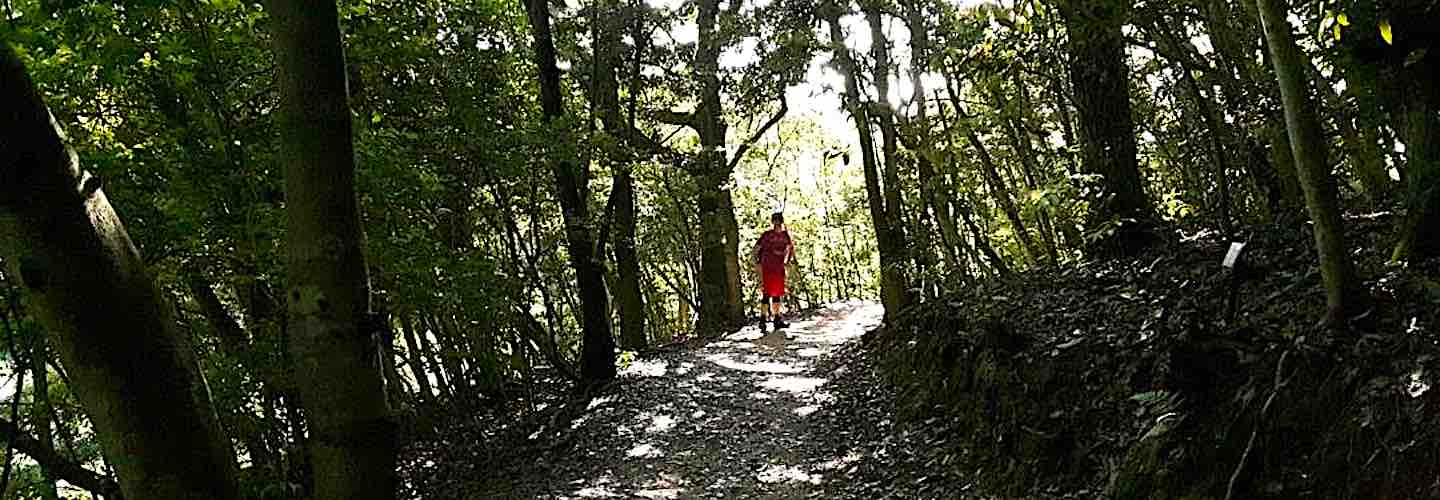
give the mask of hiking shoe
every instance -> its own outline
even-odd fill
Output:
[[[769,329],[768,323],[763,317],[759,325],[759,330],[763,333],[767,332]]]
[[[790,325],[783,320],[778,318],[774,320],[774,326],[777,330],[779,329],[786,328]]]

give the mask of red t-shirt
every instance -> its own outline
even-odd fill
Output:
[[[793,243],[787,232],[783,230],[771,229],[762,234],[756,245],[755,252],[757,261],[764,270],[778,270],[783,271],[787,257],[793,253]]]

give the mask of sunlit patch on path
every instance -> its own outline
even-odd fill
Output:
[[[854,302],[831,305],[796,321],[781,335],[751,326],[702,347],[634,361],[622,371],[622,384],[610,394],[593,402],[568,430],[574,445],[554,451],[553,476],[540,498],[717,498],[791,498],[820,496],[827,481],[839,480],[837,464],[857,460],[853,457],[807,456],[808,440],[849,435],[849,431],[817,427],[816,414],[827,412],[836,400],[826,389],[836,371],[823,372],[815,365],[834,351],[879,325],[883,311],[878,305]]]

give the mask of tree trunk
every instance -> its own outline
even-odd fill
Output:
[[[1330,175],[1326,155],[1326,145],[1308,90],[1309,83],[1305,77],[1303,55],[1292,37],[1283,0],[1256,0],[1283,101],[1288,132],[1297,173],[1305,195],[1307,208],[1314,223],[1313,232],[1327,294],[1328,314],[1326,320],[1329,324],[1338,325],[1346,318],[1347,309],[1356,298],[1356,280],[1345,242],[1334,178]]]
[[[722,194],[720,215],[723,220],[724,249],[726,264],[726,323],[733,328],[745,324],[745,300],[741,276],[741,264],[739,249],[741,245],[739,233],[739,225],[735,215],[732,189],[725,189]]]
[[[380,353],[381,357],[388,404],[393,408],[400,408],[405,401],[414,402],[414,397],[408,391],[408,386],[401,374],[396,359],[395,338],[393,325],[388,313],[382,304],[377,309],[375,320],[380,331]]]
[[[1316,79],[1318,90],[1323,101],[1332,112],[1342,139],[1343,150],[1355,176],[1359,181],[1366,201],[1373,207],[1382,207],[1388,204],[1392,183],[1386,170],[1384,155],[1378,144],[1376,134],[1373,129],[1363,134],[1360,129],[1365,125],[1356,122],[1357,115],[1346,101],[1311,63],[1306,67]]]
[[[438,359],[437,366],[443,366],[446,375],[450,390],[448,391],[452,397],[463,397],[468,395],[469,383],[461,363],[461,357],[455,346],[455,341],[451,333],[444,328],[440,318],[440,313],[432,313],[424,317],[424,323],[429,331],[434,337],[434,352]]]
[[[1021,158],[1028,189],[1035,190],[1041,188],[1041,168],[1030,135],[1030,114],[1031,106],[1029,94],[1022,72],[1016,69],[1012,77],[1019,99],[1019,108],[1014,116],[1010,119],[1012,139]],[[1055,234],[1049,211],[1042,207],[1036,211],[1037,228],[1050,264],[1055,266],[1060,260]]]
[[[47,362],[49,358],[44,337],[37,336],[33,341],[30,353],[30,370],[34,385],[32,393],[31,421],[37,444],[42,454],[55,455],[55,450],[52,429],[52,418],[54,414],[50,400]],[[41,500],[59,500],[56,482],[59,478],[50,466],[40,462],[41,474],[45,483],[39,486]]]
[[[1403,92],[1399,109],[1402,119],[1399,124],[1405,145],[1407,187],[1406,212],[1400,236],[1400,242],[1393,255],[1393,259],[1417,263],[1440,254],[1440,117],[1436,117],[1440,110],[1440,84],[1435,73],[1440,70],[1440,63],[1433,51],[1426,58],[1403,70],[1404,80],[1410,82],[1409,89]]]
[[[948,213],[943,213],[936,201],[938,197],[935,188],[934,148],[908,142],[905,146],[913,151],[916,158],[916,171],[921,197],[920,221],[915,232],[917,256],[924,267],[930,267],[932,259],[930,236],[934,233],[929,226],[934,226],[940,234],[942,255],[949,269],[959,272],[959,259],[954,246],[955,241],[947,231],[946,226],[950,223]],[[913,2],[907,2],[903,5],[906,24],[910,35],[911,64],[910,69],[912,100],[917,105],[917,117],[915,127],[917,139],[928,145],[931,141],[927,102],[922,77],[928,69],[929,47],[928,31],[924,19],[923,7]],[[929,274],[922,270],[922,276]]]
[[[417,338],[415,330],[406,316],[402,314],[399,318],[400,329],[405,341],[407,360],[411,372],[415,378],[420,393],[419,400],[423,402],[435,397],[429,378],[428,371],[425,366],[425,357]]]
[[[936,162],[925,155],[920,155],[920,176],[922,190],[928,190],[927,198],[936,217],[940,232],[953,268],[965,270],[963,263],[964,257],[963,250],[966,246],[956,224],[949,197],[942,199],[939,192],[942,188],[953,197],[953,190],[949,189],[946,177],[935,169]],[[937,107],[939,121],[945,124],[944,136],[945,140],[945,151],[950,152],[953,148],[953,139],[952,120],[948,119],[944,111],[944,105]],[[912,41],[916,38],[915,32],[917,25],[923,31],[923,19],[918,11],[911,11]],[[916,95],[923,95],[923,85],[918,67],[912,77]],[[924,51],[912,48],[913,53],[924,53]],[[929,45],[928,41],[922,37],[922,43]],[[922,104],[922,119],[925,109]],[[935,98],[939,99],[938,89]]]
[[[970,126],[965,126],[966,139],[977,152],[983,176],[990,189],[992,197],[1001,207],[1012,227],[1021,245],[1030,261],[1037,263],[1043,262],[1043,255],[1037,248],[1025,225],[1018,208],[1011,196],[1009,188],[999,174],[997,167],[984,144]]]
[[[1270,137],[1269,157],[1273,168],[1274,181],[1279,188],[1281,203],[1281,213],[1282,219],[1289,220],[1293,219],[1303,203],[1304,194],[1297,173],[1297,168],[1288,129],[1283,120],[1275,122],[1268,123],[1267,133]]]
[[[1057,78],[1052,81],[1051,90],[1061,126],[1062,139],[1065,146],[1062,153],[1068,173],[1075,174],[1074,165],[1074,158],[1070,149],[1077,144],[1073,121],[1071,114],[1071,106],[1065,90],[1065,80]]]
[[[1202,9],[1206,31],[1211,35],[1219,70],[1215,73],[1226,95],[1226,106],[1230,109],[1260,109],[1260,120],[1266,128],[1283,129],[1283,109],[1271,111],[1274,106],[1265,106],[1259,101],[1263,97],[1279,99],[1279,91],[1262,59],[1255,57],[1256,51],[1265,52],[1264,34],[1248,28],[1259,22],[1254,3],[1247,0],[1236,5],[1226,2],[1208,2]],[[1263,129],[1258,135],[1254,130],[1230,135],[1237,140],[1237,147],[1248,148],[1250,175],[1265,198],[1272,220],[1284,220],[1303,203],[1303,195],[1294,175],[1288,139],[1285,132],[1271,133]],[[1262,141],[1272,149],[1271,156],[1259,155],[1254,143]]]
[[[636,217],[633,179],[628,168],[622,167],[614,177],[614,188],[618,196],[615,215],[615,237],[614,249],[617,271],[617,285],[616,298],[620,311],[621,344],[627,350],[640,350],[648,345],[645,316],[645,305],[641,285],[641,272],[636,250],[635,236],[636,232]]]
[[[863,171],[869,208],[878,244],[881,282],[880,298],[885,310],[886,322],[892,322],[897,314],[909,304],[908,280],[905,276],[903,252],[898,252],[890,226],[881,189],[868,111],[861,101],[854,63],[847,48],[843,45],[845,40],[840,24],[841,8],[833,3],[825,3],[821,7],[823,18],[828,22],[837,65],[845,79],[845,96],[844,103],[856,124],[860,143]]]
[[[1209,151],[1216,170],[1215,178],[1218,186],[1220,199],[1217,204],[1216,214],[1222,235],[1227,238],[1231,235],[1230,218],[1230,209],[1231,205],[1228,172],[1228,156],[1224,146],[1227,133],[1222,124],[1213,102],[1200,93],[1200,87],[1189,70],[1182,67],[1177,69],[1182,78],[1182,82],[1208,131]]]
[[[226,350],[238,356],[248,351],[249,340],[248,335],[219,299],[212,286],[198,270],[188,271],[184,279],[193,299],[198,302],[205,317],[215,330]]]
[[[212,406],[188,334],[179,330],[169,307],[95,177],[81,171],[77,161],[14,50],[0,42],[0,236],[0,254],[29,295],[28,307],[49,332],[70,379],[72,389],[87,411],[107,461],[115,466],[126,498],[238,499],[237,470],[232,450]]]
[[[957,207],[967,228],[979,249],[1001,276],[1006,277],[1013,276],[1013,272],[995,250],[984,233],[976,224],[973,219],[973,211],[969,205],[968,200],[957,200]]]
[[[451,379],[458,375],[447,362],[448,358],[430,340],[430,335],[435,335],[437,342],[441,333],[432,328],[426,316],[418,316],[413,324],[420,343],[422,355],[431,357],[427,364],[433,367],[433,372],[436,377],[436,383],[441,392],[446,395],[453,395],[456,387],[451,383]]]
[[[882,187],[885,201],[884,212],[892,252],[896,256],[895,264],[904,266],[911,259],[910,252],[911,248],[904,220],[904,201],[899,174],[898,133],[896,129],[893,105],[889,102],[890,86],[889,78],[894,71],[889,52],[889,40],[885,37],[881,12],[873,4],[867,3],[862,6],[871,32],[871,51],[874,61],[873,78],[878,98],[876,120],[881,131],[883,156]]]
[[[581,365],[582,376],[588,383],[599,384],[616,378],[615,342],[611,332],[608,299],[603,276],[603,267],[595,254],[595,240],[588,225],[589,219],[585,190],[589,169],[572,158],[552,157],[549,161],[557,186],[557,196],[560,202],[566,231],[568,253],[575,272],[580,295],[582,326],[584,332]],[[550,24],[548,3],[543,0],[526,0],[526,7],[534,41],[535,61],[539,70],[539,84],[543,114],[550,126],[558,128],[565,113],[560,78]],[[554,157],[564,153],[551,152]]]
[[[397,444],[385,386],[381,326],[372,312],[370,286],[364,253],[364,239],[354,184],[355,166],[345,61],[335,1],[272,0],[269,4],[278,66],[280,151],[285,180],[286,209],[289,339],[302,406],[307,410],[316,499],[386,499],[394,497]]]
[[[615,301],[619,310],[620,344],[626,350],[639,350],[646,347],[645,306],[641,285],[640,269],[635,247],[636,223],[635,188],[630,165],[626,157],[626,165],[613,165],[612,190],[614,209],[612,232],[614,241],[613,249],[616,266]],[[621,64],[622,45],[621,40],[624,19],[618,0],[604,0],[595,4],[598,10],[593,35],[596,41],[594,56],[596,75],[592,100],[607,132],[624,137],[630,137],[620,109],[618,69]],[[639,81],[632,79],[631,88],[632,97],[641,90],[635,88]],[[634,127],[632,110],[630,128]]]
[[[739,303],[738,274],[738,245],[731,245],[731,225],[735,225],[732,202],[726,187],[730,178],[726,150],[727,125],[724,120],[720,89],[718,61],[722,45],[719,21],[719,0],[699,0],[697,13],[698,41],[693,64],[699,85],[699,107],[694,114],[695,128],[698,133],[701,148],[698,165],[693,173],[697,185],[701,236],[700,319],[697,329],[702,335],[713,335],[734,327],[737,313],[743,318],[743,305]]]
[[[1127,16],[1128,4],[1103,0],[1068,0],[1062,8],[1069,40],[1069,71],[1074,91],[1082,142],[1082,167],[1088,174],[1100,175],[1104,192],[1099,199],[1092,200],[1088,226],[1093,230],[1114,222],[1120,226],[1099,241],[1099,253],[1111,255],[1134,253],[1153,239],[1150,230],[1153,209],[1145,191],[1139,170],[1129,91],[1128,70],[1125,60],[1125,40],[1121,29]]]
[[[727,329],[728,305],[728,271],[727,258],[724,248],[725,243],[723,209],[721,181],[708,173],[696,176],[698,205],[700,222],[701,259],[697,278],[699,293],[699,317],[696,330],[702,337],[721,333]]]

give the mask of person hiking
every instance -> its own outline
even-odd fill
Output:
[[[766,329],[767,316],[777,330],[788,326],[781,317],[782,309],[782,299],[786,290],[786,265],[794,259],[794,245],[785,227],[783,213],[775,212],[771,217],[772,228],[762,234],[756,243],[754,253],[761,280],[762,299],[761,304],[761,331]]]

